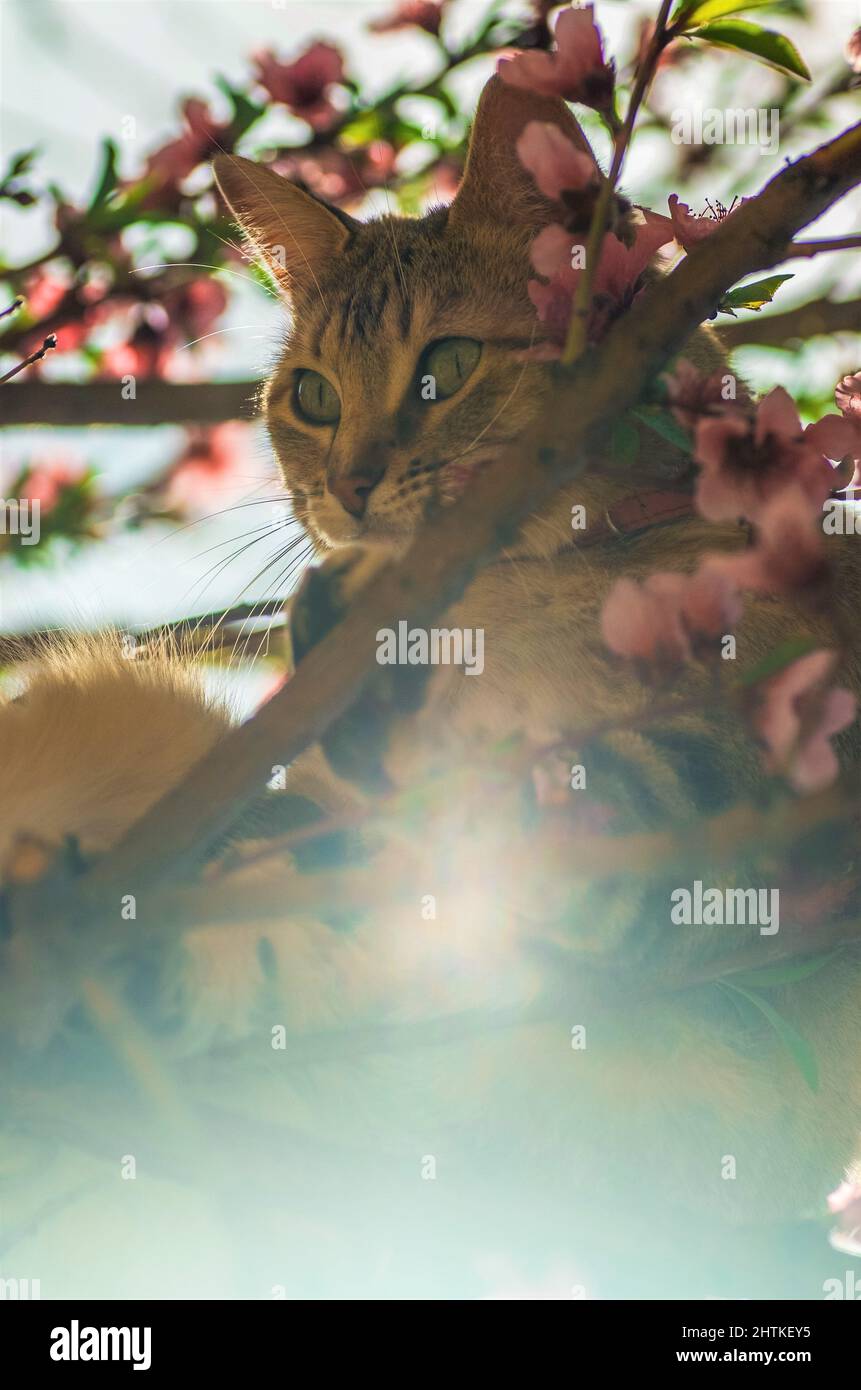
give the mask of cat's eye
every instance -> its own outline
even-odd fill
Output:
[[[475,369],[481,356],[481,342],[467,338],[448,338],[435,343],[427,353],[422,371],[423,377],[431,376],[435,383],[435,398],[447,398],[459,391]]]
[[[328,380],[319,373],[309,369],[297,371],[294,397],[297,413],[304,419],[315,424],[333,424],[340,418],[340,401],[337,393]]]

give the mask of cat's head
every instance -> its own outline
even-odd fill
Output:
[[[217,180],[234,216],[287,295],[292,321],[283,354],[265,392],[265,413],[272,442],[298,517],[321,548],[359,542],[404,548],[432,501],[452,502],[479,469],[542,414],[547,386],[547,369],[521,356],[542,334],[528,293],[528,245],[538,227],[554,219],[554,206],[543,199],[516,156],[515,142],[528,120],[551,121],[587,150],[586,139],[563,101],[533,95],[494,78],[485,86],[474,123],[464,180],[453,204],[416,219],[386,216],[362,224],[260,165],[229,155],[216,160]]]

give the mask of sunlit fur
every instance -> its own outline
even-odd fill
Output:
[[[818,1209],[849,1157],[861,1122],[861,964],[849,953],[781,996],[781,1009],[818,1054],[823,1084],[814,1095],[770,1030],[744,1032],[731,1008],[706,1008],[696,991],[601,1014],[597,1001],[540,1021],[525,1016],[542,987],[577,980],[584,960],[630,970],[657,958],[675,970],[685,955],[704,960],[724,945],[709,929],[671,937],[644,911],[641,885],[622,879],[595,896],[566,872],[563,842],[555,875],[515,823],[496,785],[458,781],[419,845],[393,837],[372,870],[378,897],[353,931],[290,910],[298,884],[293,866],[269,858],[250,871],[283,883],[283,914],[180,933],[166,974],[188,1051],[248,1037],[266,1056],[272,1019],[284,1020],[292,1035],[356,1028],[363,1046],[342,1056],[330,1048],[311,1064],[277,1062],[277,1092],[257,1090],[254,1103],[345,1155],[361,1154],[353,1223],[386,1206],[383,1154],[414,1164],[427,1145],[458,1162],[462,1213],[494,1182],[502,1195],[492,1220],[529,1250],[515,1213],[547,1206],[570,1251],[592,1223],[594,1243],[669,1266],[676,1293],[695,1212],[694,1261],[708,1211],[719,1242],[725,1223],[793,1218]],[[392,550],[403,551],[431,500],[452,504],[474,470],[548,410],[547,371],[521,354],[541,333],[526,293],[529,238],[552,214],[517,167],[512,141],[527,118],[551,119],[580,139],[566,108],[499,87],[487,88],[476,124],[465,184],[454,206],[416,221],[389,217],[361,226],[247,161],[219,163],[219,176],[237,217],[290,296],[290,330],[264,400],[274,448],[299,518],[328,564],[344,561],[345,588],[360,588]],[[630,485],[598,467],[528,522],[511,554],[479,574],[445,622],[486,629],[485,672],[479,680],[442,668],[431,682],[427,707],[396,734],[387,766],[394,785],[408,787],[427,772],[459,773],[467,756],[514,731],[544,740],[601,719],[638,719],[656,698],[628,664],[614,660],[600,639],[600,604],[616,577],[693,567],[702,551],[743,542],[736,528],[691,521],[628,542],[578,550],[569,525],[572,501],[593,513]],[[102,849],[223,734],[227,718],[190,690],[188,676],[123,661],[114,645],[101,651],[63,649],[33,678],[23,703],[0,707],[0,845],[22,828],[53,838],[80,831],[86,848]],[[672,687],[692,708],[672,728],[623,731],[604,742],[603,756],[636,825],[681,824],[763,791],[760,762],[735,717],[718,721],[696,704],[708,695],[709,675],[695,665]],[[748,601],[738,633],[739,670],[752,666],[788,636],[811,634],[825,646],[837,641],[830,620],[768,598]],[[485,345],[476,373],[450,401],[422,401],[418,385],[427,345],[447,335],[476,337]],[[337,390],[343,411],[337,431],[303,423],[292,405],[293,372],[320,370]],[[332,778],[317,748],[291,768],[291,787],[332,810],[361,808],[361,795]],[[330,480],[365,457],[386,467],[361,522],[349,517],[329,489]],[[857,640],[859,542],[839,542],[841,624]],[[673,459],[644,439],[635,483],[672,474]],[[514,1023],[459,1035],[461,1011],[515,1010]],[[407,861],[415,884],[415,910],[387,896]],[[712,341],[702,337],[690,353],[705,365],[719,360]],[[424,920],[417,906],[426,892],[440,895],[437,919]],[[739,1181],[721,1182],[720,1163],[727,1153],[739,1161]],[[573,1055],[568,1030],[588,1026],[588,1051]],[[858,756],[857,727],[840,741],[845,766]],[[856,649],[841,678],[861,687]],[[711,1265],[705,1252],[696,1275],[708,1295]],[[406,1026],[420,1030],[400,1049],[393,1039]],[[233,1086],[244,1095],[250,1076],[240,1068]]]

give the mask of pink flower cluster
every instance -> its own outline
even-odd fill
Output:
[[[306,121],[316,131],[325,130],[334,122],[338,113],[330,98],[331,88],[344,80],[343,60],[338,48],[318,40],[293,62],[285,63],[270,50],[261,50],[254,55],[257,81],[265,90],[272,101],[286,105],[294,115]]]
[[[700,514],[710,521],[745,520],[752,527],[753,543],[738,552],[706,555],[693,575],[655,573],[641,583],[621,578],[610,590],[602,611],[602,632],[607,646],[618,655],[661,666],[707,653],[721,635],[730,632],[740,613],[740,591],[753,590],[765,593],[816,592],[828,574],[821,521],[823,501],[835,490],[834,460],[861,457],[861,373],[845,377],[837,387],[836,399],[841,411],[804,428],[789,394],[777,387],[754,407],[743,391],[728,401],[719,387],[723,377],[700,378],[690,364],[683,363],[669,383],[669,400],[678,417],[694,429],[694,457],[700,467],[695,499]],[[811,651],[762,684],[753,726],[764,744],[767,770],[784,775],[801,792],[817,791],[833,781],[839,768],[829,739],[854,722],[857,702],[847,690],[827,688],[838,661],[833,651]]]
[[[274,161],[273,167],[287,178],[301,180],[314,193],[330,202],[346,205],[363,200],[370,189],[385,185],[394,172],[396,151],[390,143],[380,140],[364,148],[353,149],[348,153],[333,147],[324,147],[311,154],[303,154],[301,150]]]
[[[189,98],[182,105],[184,128],[179,137],[156,150],[146,161],[144,177],[152,186],[141,206],[148,207],[173,207],[179,196],[178,185],[202,163],[220,150],[229,139],[229,127],[216,121],[206,103],[198,98]]]
[[[558,17],[555,28],[556,49],[549,53],[521,52],[511,59],[502,59],[497,70],[505,82],[546,95],[560,96],[569,101],[581,103],[608,114],[613,108],[615,76],[614,65],[605,61],[602,34],[594,22],[594,5],[564,9]]]
[[[372,22],[368,26],[372,32],[383,33],[396,31],[409,27],[417,27],[434,36],[439,34],[446,0],[400,0],[394,11],[388,15]]]
[[[703,564],[693,575],[660,572],[651,575],[641,584],[626,578],[618,580],[610,591],[602,612],[602,631],[607,646],[620,655],[641,660],[674,662],[686,659],[711,645],[739,619],[741,607],[735,588],[728,577]]]
[[[162,291],[158,300],[123,303],[115,300],[111,302],[116,317],[126,319],[126,336],[124,341],[113,344],[103,351],[100,362],[100,376],[111,378],[133,375],[145,378],[156,375],[170,378],[177,363],[176,354],[187,347],[191,347],[210,333],[227,306],[227,295],[222,283],[214,278],[201,277]]]
[[[246,422],[227,422],[213,426],[189,429],[186,447],[159,488],[159,502],[164,509],[185,516],[204,516],[212,512],[214,503],[222,508],[246,494],[255,472],[255,464],[252,429]]]
[[[548,283],[529,281],[529,293],[549,337],[549,355],[557,355],[565,341],[574,296],[585,265],[586,249],[582,233],[588,225],[603,176],[591,155],[577,148],[555,125],[530,121],[516,145],[520,161],[532,175],[540,191],[559,205],[559,220],[539,231],[531,246],[532,265]],[[627,227],[627,242],[612,232],[605,234],[594,279],[588,336],[593,343],[602,337],[612,321],[630,305],[642,287],[641,279],[654,254],[673,237],[669,219],[641,211],[640,220]]]

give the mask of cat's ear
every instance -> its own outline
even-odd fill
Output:
[[[347,246],[353,231],[361,224],[265,166],[235,155],[219,155],[213,163],[216,182],[230,210],[255,252],[264,262],[284,292],[289,295],[297,289],[314,288],[323,268]]]
[[[576,119],[561,98],[543,96],[505,82],[499,75],[493,75],[482,91],[472,128],[463,182],[449,211],[449,226],[476,220],[492,220],[499,223],[532,225],[543,220],[558,219],[558,208],[540,194],[533,179],[517,157],[516,143],[526,125],[533,120],[557,126],[578,149],[594,158],[591,146]]]

